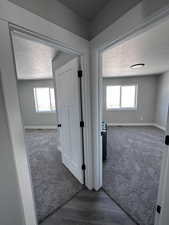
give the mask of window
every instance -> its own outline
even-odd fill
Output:
[[[34,88],[34,94],[35,106],[36,112],[54,112],[56,110],[55,107],[55,103],[54,88],[47,87],[43,87],[41,88]]]
[[[122,85],[117,85],[115,86],[107,86],[106,93],[106,101],[107,109],[129,109],[136,108],[136,85],[127,85],[121,86]]]

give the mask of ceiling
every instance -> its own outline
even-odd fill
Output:
[[[103,9],[109,3],[111,3],[111,6],[112,14],[118,15],[119,18],[122,14],[124,8],[125,10],[127,4],[128,5],[134,5],[134,3],[136,4],[140,1],[138,0],[125,0],[125,2],[124,4],[124,0],[57,0],[72,10],[80,16],[84,18],[85,20],[90,21],[94,20],[95,18]],[[119,9],[119,5],[121,6]],[[103,20],[105,19],[104,17]]]
[[[16,62],[17,78],[20,79],[47,79],[52,78],[52,60],[56,54],[60,52],[57,48],[51,47],[42,43],[28,39],[26,39],[20,36],[16,35],[12,35],[14,48],[15,62]]]
[[[169,28],[168,30],[169,24],[169,20],[154,27],[150,30],[139,35],[134,38],[127,41],[115,47],[111,47],[104,51],[102,57],[102,73],[103,77],[108,77],[129,76],[142,75],[159,74],[165,72],[169,70]],[[130,66],[139,63],[143,63],[146,65],[139,69],[134,69],[130,68]]]
[[[39,16],[80,36],[88,40],[90,40],[110,25],[112,24],[123,15],[142,1],[143,0],[8,0],[11,2]]]
[[[58,0],[62,3],[68,7],[79,15],[87,20],[92,20],[98,13],[107,3],[111,1],[112,0]]]

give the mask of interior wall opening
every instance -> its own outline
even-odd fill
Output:
[[[136,224],[151,225],[155,224],[155,217],[158,212],[157,206],[163,207],[159,194],[162,190],[159,189],[160,180],[164,175],[161,167],[165,168],[164,161],[164,157],[167,147],[165,144],[165,133],[167,126],[168,107],[169,103],[168,99],[169,81],[169,68],[168,63],[169,55],[168,44],[169,44],[168,21],[166,21],[118,45],[109,47],[101,52],[101,68],[100,95],[102,124],[102,146],[103,184],[103,188],[108,195],[123,209]],[[167,35],[161,36],[162,32]]]
[[[18,94],[24,130],[25,143],[32,181],[32,186],[34,193],[34,198],[38,224],[42,223],[51,215],[55,212],[83,188],[83,178],[84,174],[81,168],[83,160],[82,135],[80,125],[81,113],[79,81],[77,74],[80,67],[79,56],[75,54],[66,52],[58,46],[54,46],[49,43],[37,38],[17,32],[11,32],[15,61],[17,80]],[[70,89],[74,88],[72,93],[67,87],[67,82],[69,82]],[[75,136],[78,131],[77,141]],[[72,122],[76,123],[73,128]]]

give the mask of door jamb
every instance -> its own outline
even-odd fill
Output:
[[[86,171],[85,158],[85,153],[84,136],[84,123],[83,106],[83,86],[82,88],[83,71],[81,67],[81,62],[79,58],[78,62],[79,60],[79,67],[77,73],[78,77],[79,89],[80,107],[80,115],[81,119],[80,124],[82,123],[81,128],[81,133],[82,143],[81,141],[82,147],[82,163],[81,167],[83,174],[83,185],[87,184],[86,183],[86,176],[85,169]]]

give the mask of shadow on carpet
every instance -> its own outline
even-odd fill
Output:
[[[108,129],[108,144],[107,149],[108,153],[108,157],[107,161],[103,164],[103,186],[105,190],[120,206],[140,224],[145,225],[154,225],[154,220],[156,205],[160,175],[160,171],[162,158],[162,154],[165,149],[164,140],[164,132],[156,128],[152,127],[112,127]]]
[[[64,166],[61,161],[61,153],[57,149],[57,138],[56,131],[46,131],[48,132],[40,131],[25,131],[25,139],[31,170],[32,180],[34,192],[36,208],[37,216],[39,222],[43,221],[43,220],[55,210],[69,200],[73,195],[81,190],[82,186]]]

